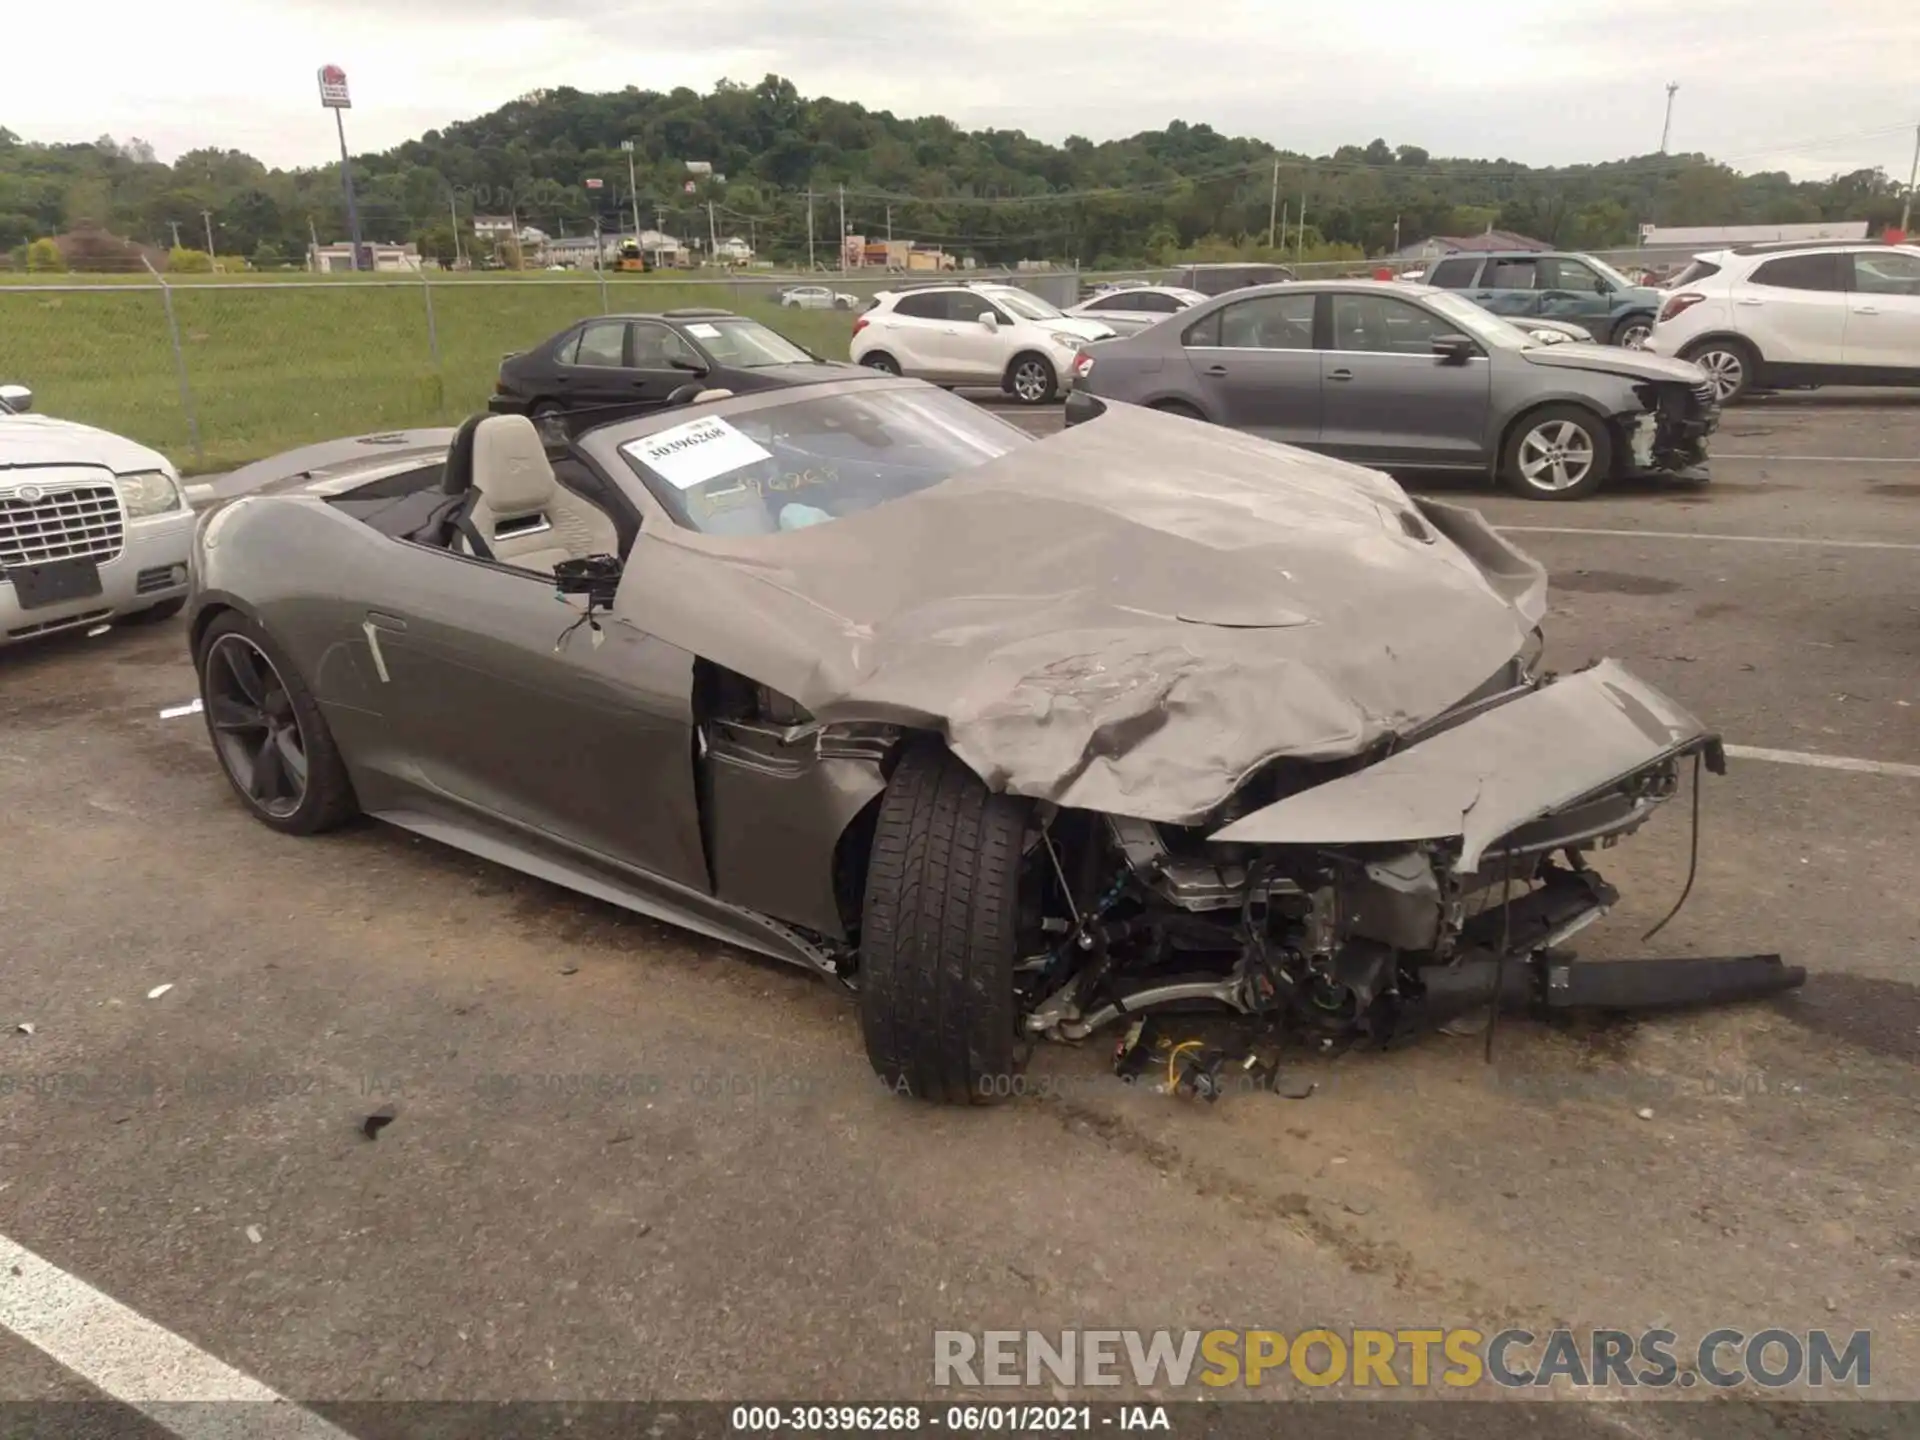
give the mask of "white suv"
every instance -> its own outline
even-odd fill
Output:
[[[1025,404],[1043,404],[1071,385],[1072,364],[1087,343],[1115,335],[1113,328],[1090,318],[1070,317],[1030,292],[1004,284],[948,284],[879,293],[873,306],[856,319],[850,350],[851,359],[860,365],[952,386],[998,386]]]
[[[1797,244],[1757,244],[1702,254],[1665,286],[1666,295],[1646,347],[1655,353],[1693,361],[1707,371],[1722,403],[1729,403],[1756,388],[1819,384],[1920,385],[1920,247],[1862,242],[1817,242]]]

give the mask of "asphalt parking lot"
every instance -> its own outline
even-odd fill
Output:
[[[0,875],[0,1236],[283,1395],[317,1403],[405,1399],[888,1398],[928,1395],[936,1328],[1566,1326],[1873,1330],[1874,1394],[1920,1399],[1920,648],[1920,397],[1780,396],[1727,415],[1708,487],[1622,486],[1584,504],[1530,504],[1457,479],[1411,485],[1479,505],[1551,568],[1550,662],[1617,656],[1715,723],[1736,751],[1729,776],[1707,782],[1698,884],[1653,953],[1782,952],[1816,972],[1803,994],[1739,1010],[1600,1027],[1503,1023],[1491,1067],[1478,1039],[1437,1037],[1396,1053],[1299,1058],[1309,1099],[1237,1094],[1209,1108],[1127,1092],[1106,1076],[1107,1043],[1040,1052],[1048,1094],[972,1114],[916,1107],[880,1092],[863,1058],[853,998],[824,984],[392,831],[365,826],[311,842],[272,836],[233,804],[197,720],[158,717],[195,693],[180,621],[0,654],[0,789],[8,843]],[[1688,865],[1687,811],[1679,804],[1599,866],[1626,894],[1621,909],[1582,939],[1584,953],[1627,956],[1678,895]],[[84,1397],[87,1381],[0,1326],[0,1399]],[[358,1126],[383,1104],[398,1112],[373,1141]],[[1646,1435],[1695,1420],[1606,1421]],[[1054,412],[1008,412],[1043,430]]]

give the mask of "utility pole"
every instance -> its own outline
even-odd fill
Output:
[[[1393,236],[1393,251],[1397,254],[1400,248],[1401,240],[1401,216],[1397,213],[1395,217]]]
[[[1660,147],[1660,152],[1663,156],[1668,152],[1674,97],[1679,87],[1679,82],[1673,81],[1666,85],[1667,97],[1665,119]]]
[[[1903,235],[1907,234],[1912,211],[1916,179],[1920,179],[1920,126],[1916,126],[1916,139],[1914,159],[1910,169],[1910,176],[1906,199],[1903,205],[1901,223],[1900,227]]]
[[[1291,210],[1290,202],[1282,206],[1279,225],[1280,246],[1283,250],[1289,230]]]
[[[839,268],[842,274],[846,274],[847,264],[847,233],[844,196],[844,184],[840,184],[839,189],[840,244],[840,263]]]
[[[309,221],[309,229],[312,248],[310,255],[310,269],[317,274],[320,269],[319,245],[315,223],[310,214]],[[177,247],[177,223],[175,229]]]
[[[1275,215],[1278,205],[1280,161],[1276,156],[1273,164],[1269,222],[1268,248],[1273,249],[1275,242]]]
[[[714,203],[710,198],[707,203],[707,208],[709,224],[709,248],[708,255],[710,263],[717,260],[717,234],[715,226],[714,209]]]
[[[1307,206],[1307,196],[1306,187],[1303,180],[1302,205],[1299,215],[1298,243],[1296,251],[1296,261],[1301,260],[1304,255],[1305,233]]]
[[[181,245],[179,231],[179,222],[169,221],[168,223],[171,229],[172,235],[173,248],[178,249]]]
[[[207,245],[207,253],[211,262],[216,254],[212,227],[211,210],[203,209],[201,213],[203,218]]]
[[[814,195],[810,188],[807,192],[807,223],[808,239],[807,243],[808,263],[808,269],[811,273],[815,268],[814,213]]]
[[[631,209],[636,241],[638,241],[641,231],[641,226],[634,161],[635,144],[630,138],[621,143],[621,149],[626,153],[629,172]]]
[[[452,231],[455,242],[455,266],[458,267],[463,257],[458,223],[457,204],[457,193],[450,190],[449,202]]]

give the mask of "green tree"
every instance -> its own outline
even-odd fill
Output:
[[[169,252],[167,268],[172,273],[210,273],[213,269],[213,259],[206,251],[176,245]]]
[[[26,262],[28,271],[40,273],[64,273],[67,268],[66,262],[55,242],[50,238],[41,238],[32,241],[27,247]]]
[[[263,241],[255,247],[251,257],[251,263],[254,268],[261,270],[280,267],[286,263],[284,254],[278,246],[268,241]]]

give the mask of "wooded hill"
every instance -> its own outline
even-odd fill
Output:
[[[763,257],[805,262],[811,202],[817,257],[834,262],[844,201],[847,232],[917,239],[992,263],[1039,257],[1104,266],[1252,251],[1266,241],[1276,189],[1288,221],[1297,222],[1305,196],[1305,255],[1386,251],[1430,234],[1475,233],[1493,225],[1574,249],[1632,245],[1639,226],[1898,219],[1902,186],[1877,169],[1797,183],[1783,173],[1742,174],[1703,155],[1640,156],[1594,165],[1534,169],[1505,159],[1448,158],[1378,139],[1314,157],[1185,122],[1100,144],[1075,136],[1056,146],[1010,130],[966,131],[940,116],[908,119],[830,98],[803,98],[789,81],[771,75],[755,86],[724,82],[710,93],[550,89],[353,162],[365,239],[419,242],[426,251],[453,257],[455,223],[469,231],[474,214],[508,216],[557,236],[633,226],[624,139],[633,141],[641,224],[705,240],[710,200],[717,234],[750,237]],[[142,141],[38,145],[0,128],[0,250],[23,264],[28,241],[93,226],[155,246],[203,245],[208,211],[220,253],[298,260],[312,232],[327,242],[347,233],[338,167],[272,170],[241,151],[202,149],[162,165]]]

